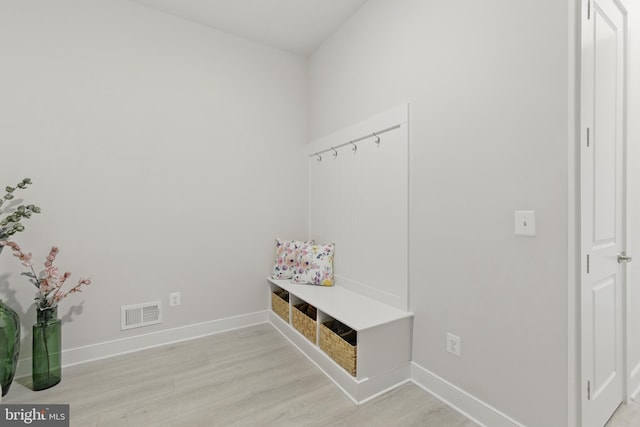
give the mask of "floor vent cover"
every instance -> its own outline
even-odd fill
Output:
[[[152,302],[125,306],[121,306],[121,330],[129,329],[156,324],[161,323],[161,301]]]

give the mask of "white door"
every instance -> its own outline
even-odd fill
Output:
[[[616,0],[585,0],[582,23],[581,102],[581,227],[583,265],[581,277],[582,402],[582,427],[603,427],[624,398],[623,335],[623,323],[624,259],[618,259],[625,249],[625,225],[624,221],[625,193],[624,152],[625,96],[625,35],[624,12]]]

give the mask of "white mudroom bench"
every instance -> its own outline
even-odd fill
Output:
[[[295,284],[288,280],[276,280],[268,278],[270,298],[270,322],[348,395],[357,405],[408,381],[410,377],[411,339],[413,314],[350,290],[337,284],[331,287]],[[341,337],[322,325],[336,325],[336,320],[343,329],[354,330],[343,334],[349,336],[349,341],[341,342]],[[304,313],[297,307],[304,307]]]

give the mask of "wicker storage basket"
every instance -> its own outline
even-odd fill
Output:
[[[332,320],[321,325],[320,332],[320,348],[337,363],[353,376],[356,376],[357,345],[352,345],[337,334],[331,329],[333,322]]]
[[[272,309],[273,311],[286,322],[289,323],[289,305],[288,301],[284,299],[273,291],[271,295]],[[288,293],[285,293],[286,297],[288,297]]]
[[[308,339],[315,344],[317,335],[317,322],[315,318],[311,318],[307,313],[310,306],[315,313],[315,308],[305,303],[292,306],[292,321],[293,327],[303,334]]]

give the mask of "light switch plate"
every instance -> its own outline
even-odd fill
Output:
[[[515,211],[515,234],[522,236],[536,236],[536,218],[535,211]]]

